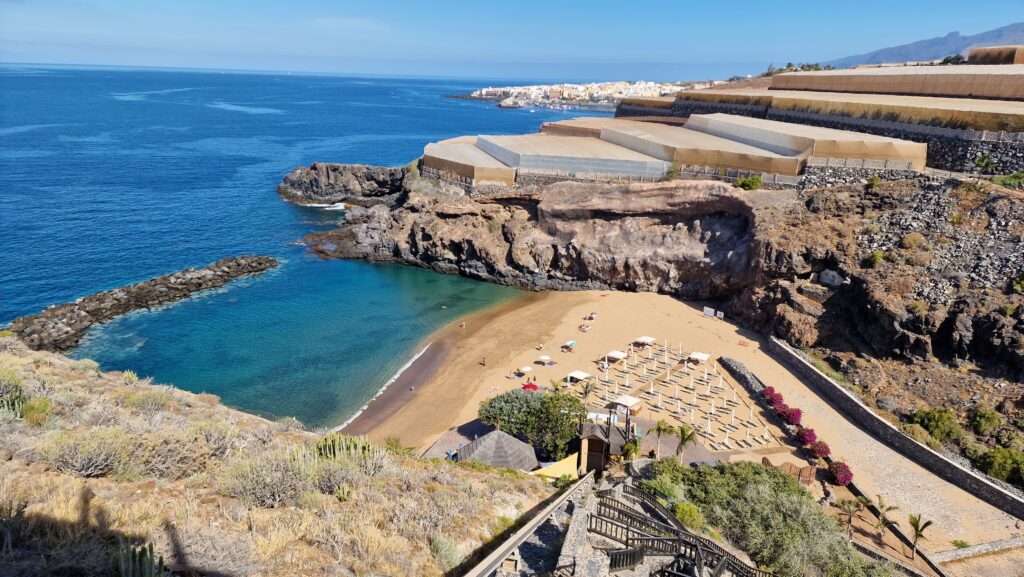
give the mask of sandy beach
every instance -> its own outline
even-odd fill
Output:
[[[1014,519],[935,476],[874,439],[841,416],[764,351],[762,337],[722,320],[706,317],[698,305],[655,294],[590,291],[533,294],[469,316],[438,331],[428,340],[434,353],[426,353],[346,431],[378,438],[398,437],[404,445],[426,449],[446,431],[474,419],[481,402],[497,394],[520,387],[525,379],[509,377],[517,367],[532,366],[531,377],[544,386],[574,370],[597,373],[597,361],[610,350],[623,349],[635,337],[646,334],[689,351],[704,351],[717,356],[730,356],[743,362],[765,382],[778,388],[793,405],[804,409],[806,423],[832,446],[834,454],[850,463],[859,486],[868,494],[882,494],[899,506],[903,515],[916,511],[935,521],[926,550],[938,551],[948,549],[953,538],[979,543],[1017,535]],[[788,449],[776,449],[772,461],[797,460]],[[579,329],[583,317],[595,312],[597,317],[586,334]],[[550,355],[557,364],[546,368],[534,364],[540,354]],[[570,339],[578,342],[574,353],[560,352],[559,346]]]

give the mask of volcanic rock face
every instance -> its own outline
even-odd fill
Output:
[[[405,203],[392,211],[384,206],[350,210],[345,225],[338,230],[306,237],[313,250],[325,256],[401,262],[484,280],[534,289],[589,289],[606,288],[662,292],[692,298],[724,297],[753,282],[758,269],[753,266],[754,209],[735,189],[717,182],[675,183],[622,186],[566,183],[525,191],[510,191],[477,197],[411,192]]]
[[[278,188],[278,192],[286,199],[297,204],[331,204],[341,202],[366,206],[382,203],[389,204],[395,203],[403,191],[403,184],[408,170],[404,167],[394,168],[360,165],[321,163],[315,163],[310,166],[297,168],[285,176]]]
[[[815,190],[744,192],[718,182],[679,181],[634,185],[564,183],[470,194],[409,175],[395,203],[351,208],[339,230],[307,236],[309,247],[322,256],[399,262],[530,289],[607,289],[653,291],[694,299],[721,299],[733,318],[828,356],[844,351],[842,362],[855,367],[850,354],[880,359],[957,365],[971,362],[992,376],[1024,380],[1024,295],[1014,294],[1013,281],[1024,274],[1024,197],[1001,188],[982,189],[956,182],[903,181],[874,187],[844,186]]]
[[[117,316],[136,310],[155,307],[184,299],[199,291],[220,287],[237,278],[260,273],[277,266],[276,259],[264,256],[242,256],[220,260],[200,269],[188,269],[133,285],[99,293],[65,304],[53,306],[36,315],[21,317],[12,322],[9,329],[34,350],[63,351],[75,347],[91,326],[108,321]]]

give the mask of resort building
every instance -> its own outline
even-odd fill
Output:
[[[429,144],[424,151],[422,166],[427,174],[474,186],[493,184],[509,185],[540,178],[595,180],[657,180],[665,177],[672,171],[690,167],[792,177],[800,175],[811,158],[877,163],[876,169],[922,170],[928,153],[926,145],[888,137],[725,114],[692,115],[681,125],[619,118],[587,117],[543,124],[540,133],[530,135],[465,137]]]
[[[1002,64],[975,65],[870,67],[842,70],[785,73],[774,76],[768,89],[693,90],[681,92],[668,102],[667,98],[625,98],[617,108],[616,117],[648,121],[671,118],[675,121],[701,115],[719,113],[873,134],[928,144],[927,166],[961,172],[1008,173],[1024,169],[1024,64],[1014,63],[1024,52],[1024,47],[993,47],[977,50],[975,61],[996,61]]]

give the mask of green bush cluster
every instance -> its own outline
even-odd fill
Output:
[[[984,436],[990,435],[1003,425],[1003,417],[996,411],[990,408],[980,407],[973,411],[970,423],[973,430],[978,434]]]
[[[921,426],[936,440],[941,443],[956,441],[963,436],[963,430],[955,413],[949,409],[936,408],[915,411],[910,418],[910,422]]]
[[[570,394],[558,392],[549,392],[541,394],[515,390],[494,397],[482,403],[478,414],[482,421],[512,435],[522,438],[539,450],[543,456],[552,460],[558,460],[565,457],[569,442],[577,436],[579,426],[586,416],[586,409],[580,400]]]
[[[1019,487],[1024,487],[1024,452],[1013,448],[1003,447],[996,447],[983,454],[978,461],[980,468],[988,475],[994,478],[1011,483]]]
[[[886,255],[884,251],[878,250],[873,250],[868,256],[863,259],[862,264],[863,267],[872,269],[877,268],[886,260]]]
[[[747,191],[760,189],[763,185],[763,179],[761,175],[752,175],[749,176],[737,178],[735,185],[740,188]]]
[[[1012,174],[994,177],[992,182],[1008,188],[1024,189],[1024,171],[1019,171]]]
[[[661,460],[652,466],[652,479],[644,481],[644,485],[657,493],[676,511],[688,516],[691,512],[688,506],[678,507],[682,503],[693,504],[707,524],[721,529],[724,536],[748,553],[755,562],[780,577],[794,577],[813,574],[829,577],[878,577],[892,574],[886,566],[866,561],[856,554],[835,521],[826,515],[812,497],[792,478],[771,468],[747,462],[691,468],[674,460]]]

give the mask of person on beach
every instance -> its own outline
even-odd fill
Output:
[[[486,361],[486,357],[483,357],[480,362],[481,367],[482,366],[486,366],[487,362]]]

